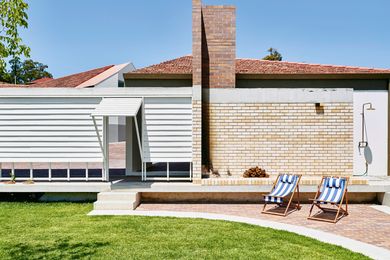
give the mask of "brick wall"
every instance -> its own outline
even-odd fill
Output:
[[[353,166],[353,110],[352,103],[340,103],[324,104],[323,111],[315,109],[314,104],[297,103],[293,104],[217,104],[213,103],[205,105],[203,117],[208,121],[208,133],[204,132],[208,139],[208,145],[202,148],[208,150],[210,159],[213,169],[218,171],[222,176],[228,173],[235,176],[241,176],[245,169],[258,165],[265,168],[269,173],[274,174],[283,172],[320,175],[325,174],[352,174]]]
[[[222,87],[226,88],[235,87],[235,75],[236,33],[236,27],[235,6],[204,6],[202,9],[202,61],[202,87],[220,88]]]
[[[201,65],[202,61],[202,17],[201,4],[201,0],[193,0],[192,3],[192,52],[193,58],[192,63],[193,85],[201,85],[202,75]]]
[[[201,0],[193,0],[192,3],[193,6],[192,11],[192,33],[193,41],[192,39],[193,65],[193,73],[192,80],[193,88],[192,111],[193,115],[192,134],[192,148],[193,174],[194,180],[201,179],[201,165],[202,133],[202,112],[201,97],[202,71],[201,67],[202,59],[202,27]]]
[[[192,139],[193,140],[192,144],[193,148],[192,147],[193,167],[193,175],[194,179],[200,179],[201,177],[202,154],[201,152],[202,146],[202,125],[201,121],[202,109],[201,101],[199,100],[193,100],[192,105],[193,116]]]

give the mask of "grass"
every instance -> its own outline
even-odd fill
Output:
[[[0,202],[0,259],[78,259],[82,258],[105,259],[256,259],[369,259],[363,255],[335,246],[288,232],[280,231],[243,224],[222,221],[152,217],[116,216],[85,216],[92,208],[92,204],[66,203],[38,203]]]

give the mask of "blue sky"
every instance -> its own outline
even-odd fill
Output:
[[[49,65],[49,71],[57,77],[111,64],[118,64],[130,61],[138,68],[191,53],[191,0],[51,0],[29,1],[29,29],[21,31],[24,42],[31,47],[33,59]],[[260,58],[266,55],[266,50],[270,47],[276,48],[282,53],[284,60],[302,62],[390,68],[390,21],[389,17],[390,1],[386,0],[330,0],[324,1],[302,0],[240,0],[203,0],[203,4],[231,4],[237,6],[237,57],[250,58]]]

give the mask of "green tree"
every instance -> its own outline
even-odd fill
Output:
[[[10,60],[10,67],[12,68],[8,74],[5,81],[9,81],[10,79],[17,84],[25,84],[41,78],[51,78],[53,77],[51,73],[47,71],[48,66],[39,62],[28,59],[22,62],[21,62],[19,58],[14,59]]]
[[[275,49],[271,47],[267,51],[270,53],[267,56],[263,57],[263,60],[280,61],[282,61],[282,57],[281,53],[278,52],[277,49]]]
[[[19,28],[28,28],[28,16],[27,14],[28,4],[21,0],[0,0],[0,67],[0,72],[1,74],[5,73],[6,67],[6,59],[16,59],[22,56],[29,57],[30,53],[30,48],[23,44],[22,40],[19,34]]]

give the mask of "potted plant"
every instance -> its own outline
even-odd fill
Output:
[[[31,179],[29,179],[25,181],[24,180],[23,184],[34,184],[34,181]]]
[[[267,178],[270,176],[266,173],[265,169],[263,169],[258,166],[255,167],[251,168],[250,168],[244,172],[243,177],[246,178]]]
[[[15,171],[11,171],[10,173],[10,177],[11,177],[10,181],[4,182],[7,184],[15,184],[16,182],[16,176],[14,172]]]

